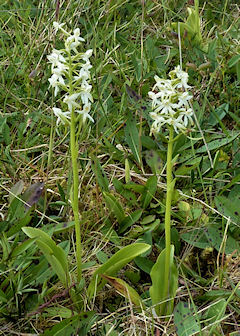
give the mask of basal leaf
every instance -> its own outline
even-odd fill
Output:
[[[135,118],[134,120],[133,116],[129,116],[126,123],[125,129],[125,133],[126,141],[128,145],[131,150],[134,157],[138,163],[139,164],[141,165],[142,160],[141,159],[141,146],[139,132],[137,128]]]
[[[224,196],[216,196],[214,200],[217,207],[218,211],[227,217],[229,217],[234,221],[238,223],[240,220],[239,200],[236,196],[236,199],[231,199],[227,198]]]
[[[176,267],[174,263],[174,246],[171,244],[170,264],[169,271],[169,298],[165,297],[164,289],[165,273],[165,262],[166,248],[161,252],[157,260],[151,270],[150,274],[152,282],[152,286],[150,287],[149,291],[155,311],[158,316],[171,314],[173,310],[174,300],[178,286],[178,272]]]
[[[149,245],[142,243],[136,243],[122,248],[117,252],[106,262],[102,265],[94,272],[93,277],[88,288],[88,294],[90,298],[94,295],[95,291],[99,291],[105,284],[106,280],[98,278],[102,274],[113,276],[122,268],[139,255],[147,251],[150,247]]]
[[[14,235],[20,231],[22,227],[23,227],[29,224],[32,218],[31,210],[26,212],[24,208],[23,203],[20,203],[19,206],[18,210],[21,209],[22,218],[16,218],[10,228],[7,232],[7,236],[10,237]],[[14,204],[15,200],[19,202],[22,202],[20,201],[16,199],[15,198],[11,204],[11,205]]]
[[[194,315],[194,311],[187,306],[189,305],[185,302],[179,302],[175,308],[174,311],[174,322],[176,330],[178,336],[187,336],[194,335],[200,331],[201,329],[197,319]]]
[[[23,227],[22,229],[24,233],[30,237],[31,238],[36,238],[36,242],[39,247],[42,251],[54,269],[57,273],[61,281],[66,280],[62,283],[64,283],[66,287],[69,279],[67,258],[63,249],[59,246],[57,246],[55,242],[50,238],[48,234],[39,229],[35,228],[27,227]],[[65,275],[63,277],[63,271]]]
[[[33,239],[29,239],[26,241],[22,243],[18,246],[14,248],[11,254],[11,257],[16,257],[22,253],[30,247],[32,246],[36,239],[34,237]]]
[[[94,321],[95,320],[94,316],[94,312],[87,312],[80,314],[63,320],[50,329],[45,331],[43,335],[44,336],[58,336],[77,335],[86,336],[88,333],[89,329]]]
[[[97,157],[95,157],[93,158],[92,169],[93,171],[98,183],[102,190],[103,191],[109,191],[109,182],[105,173]]]
[[[125,219],[125,214],[123,209],[121,205],[117,199],[111,194],[107,192],[103,192],[103,195],[104,197],[110,212],[112,212],[116,217],[119,224]]]
[[[145,193],[142,194],[141,200],[143,208],[146,209],[149,205],[156,192],[157,188],[157,178],[154,174],[154,176],[152,176],[147,180],[145,188],[146,189]]]
[[[204,315],[204,318],[208,320],[207,323],[208,325],[213,323],[220,319],[224,316],[227,304],[227,301],[223,298],[213,303],[209,306],[209,307]]]
[[[22,193],[24,186],[24,182],[21,180],[19,181],[15,184],[14,185],[10,190],[9,197],[9,203],[11,203],[15,197],[16,196],[20,195]]]
[[[209,150],[214,150],[226,145],[230,143],[239,136],[239,133],[235,133],[233,136],[225,138],[220,138],[210,142],[210,143],[207,144]],[[196,152],[197,153],[202,153],[206,152],[206,147],[204,144],[203,146],[197,149]]]
[[[138,221],[141,217],[143,211],[141,209],[134,211],[134,212],[125,218],[123,222],[121,222],[121,224],[120,228],[119,233],[121,233],[125,231],[131,226]]]
[[[182,233],[181,235],[181,239],[182,239],[191,245],[202,249],[209,247],[209,241],[206,236],[205,233],[204,229],[201,229],[197,228],[190,231],[191,232]]]
[[[144,304],[138,293],[137,293],[135,289],[134,289],[125,282],[124,280],[106,275],[102,274],[101,276],[106,280],[119,292],[127,299],[134,304],[139,307],[144,307]]]
[[[136,257],[134,261],[139,268],[143,271],[148,274],[150,274],[152,268],[154,264],[153,261],[148,258],[139,256],[137,257]]]

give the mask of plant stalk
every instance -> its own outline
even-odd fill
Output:
[[[76,251],[77,273],[77,277],[78,281],[80,281],[82,276],[82,256],[81,237],[80,218],[79,214],[78,197],[79,182],[78,169],[78,159],[77,161],[78,155],[78,145],[76,141],[75,135],[76,133],[75,120],[74,109],[72,109],[71,116],[70,142],[71,156],[72,165],[73,179],[73,193],[72,206],[74,217],[75,226],[76,244]]]
[[[172,156],[173,142],[173,138],[174,132],[173,127],[169,127],[169,138],[167,156],[167,193],[166,200],[165,221],[165,263],[164,284],[164,295],[166,300],[168,298],[169,286],[169,275],[170,263],[171,241],[171,212],[172,190]],[[164,311],[166,305],[164,303],[163,308]]]
[[[76,244],[76,252],[77,274],[77,279],[79,283],[82,276],[82,253],[81,236],[80,217],[79,213],[78,196],[79,185],[78,164],[78,144],[77,140],[78,138],[76,134],[76,125],[75,110],[72,106],[71,115],[70,138],[70,143],[71,157],[73,177],[73,189],[72,206],[74,217],[75,226]],[[71,56],[69,52],[69,95],[73,95],[73,89],[72,84],[73,78],[72,67]]]

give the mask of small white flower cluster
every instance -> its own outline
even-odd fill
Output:
[[[176,133],[185,132],[190,123],[191,127],[194,123],[192,118],[193,114],[193,111],[188,102],[192,99],[192,96],[185,90],[191,87],[187,84],[188,80],[188,74],[180,69],[180,66],[176,66],[174,70],[169,72],[170,79],[162,79],[157,76],[154,77],[156,83],[153,88],[153,90],[148,93],[150,98],[152,99],[152,106],[153,112],[150,112],[150,116],[154,121],[151,127],[151,134],[160,132],[161,127],[165,125],[169,125],[173,127]]]
[[[65,43],[65,49],[58,50],[53,49],[51,54],[47,56],[48,59],[51,64],[52,75],[49,79],[50,87],[54,88],[54,96],[57,96],[59,92],[64,91],[63,101],[68,107],[68,111],[64,112],[59,108],[53,106],[53,111],[57,118],[57,125],[61,122],[66,123],[70,123],[71,117],[72,110],[82,116],[82,120],[84,124],[87,118],[94,122],[93,118],[90,116],[91,104],[94,101],[91,93],[92,86],[87,82],[90,78],[90,70],[92,66],[89,60],[93,51],[91,48],[84,53],[79,52],[77,49],[81,43],[85,41],[80,35],[80,31],[79,28],[75,29],[72,34],[68,33],[63,27],[65,23],[60,24],[54,21],[53,25],[56,32],[61,31],[66,36]]]

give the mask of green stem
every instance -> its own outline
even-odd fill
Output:
[[[73,177],[73,191],[72,206],[74,217],[75,226],[76,244],[76,252],[77,274],[77,279],[79,283],[82,276],[82,255],[81,236],[80,217],[79,213],[78,194],[79,186],[78,163],[78,146],[76,132],[76,125],[75,110],[72,106],[71,116],[70,137],[70,143],[71,157]],[[72,84],[73,78],[72,67],[71,56],[69,53],[69,95],[73,95],[73,89]]]
[[[174,132],[173,127],[170,127],[169,130],[168,153],[167,151],[167,193],[166,200],[165,221],[165,263],[164,284],[164,296],[167,300],[168,296],[169,288],[169,275],[170,263],[171,241],[171,231],[170,233],[171,225],[171,212],[172,190],[172,185],[171,187],[172,179],[172,156],[173,142],[173,138]],[[165,303],[162,308],[165,309]]]
[[[76,138],[75,137],[76,133],[74,109],[72,109],[71,116],[70,142],[71,156],[73,176],[73,196],[72,205],[74,216],[75,225],[76,243],[76,250],[77,272],[77,277],[78,281],[80,281],[82,276],[82,257],[81,236],[80,221],[78,201],[79,178],[78,173],[78,146],[76,142]]]

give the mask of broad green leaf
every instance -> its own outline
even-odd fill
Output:
[[[174,311],[174,322],[176,330],[177,335],[180,336],[187,336],[194,335],[200,332],[201,328],[198,322],[198,320],[194,314],[194,310],[189,308],[187,303],[185,302],[179,302],[175,308]]]
[[[125,128],[125,133],[126,141],[128,145],[131,150],[134,157],[138,163],[139,164],[141,165],[142,160],[141,159],[141,146],[139,132],[136,125],[136,122],[133,116],[130,115],[127,120]]]
[[[9,203],[11,203],[15,197],[16,196],[20,195],[22,193],[24,186],[24,182],[21,180],[19,181],[10,189],[9,196]]]
[[[204,318],[208,320],[207,323],[209,325],[219,320],[224,316],[227,304],[227,301],[223,298],[211,304],[204,315]]]
[[[196,169],[199,165],[199,163],[197,159],[197,163],[193,164],[195,165],[189,166],[183,165],[176,170],[175,173],[177,175],[185,175],[183,176],[189,175],[191,171]]]
[[[182,239],[191,245],[199,248],[203,249],[210,246],[209,241],[206,236],[205,233],[204,229],[201,229],[197,228],[190,231],[191,232],[182,233],[181,235],[181,239]]]
[[[7,119],[4,119],[2,123],[0,125],[0,134],[1,134],[3,138],[5,143],[7,146],[11,144],[11,134],[10,129],[7,123]]]
[[[55,305],[57,306],[48,307],[44,310],[45,314],[50,318],[53,317],[55,320],[57,317],[61,317],[59,318],[64,319],[72,317],[73,313],[74,312],[70,309],[66,307],[62,306],[59,306]]]
[[[8,301],[8,299],[4,292],[0,289],[0,303],[3,302],[7,303]]]
[[[125,185],[124,188],[128,190],[132,190],[133,191],[141,194],[144,193],[145,189],[145,186],[138,184],[132,183],[132,182],[130,183]]]
[[[73,228],[74,228],[75,224],[74,221],[70,221],[68,222],[63,222],[55,224],[47,224],[43,227],[43,231],[48,233],[57,234],[67,231]],[[80,222],[82,222],[81,220]]]
[[[135,193],[134,193],[130,190],[124,187],[129,184],[125,184],[118,180],[119,179],[114,178],[112,181],[114,186],[116,190],[121,196],[125,198],[132,204],[136,204],[136,197]],[[130,181],[129,183],[131,183]]]
[[[135,54],[137,53],[133,53],[131,59],[135,70],[136,80],[139,82],[141,78],[142,72],[142,61],[141,59],[136,57]]]
[[[156,143],[150,136],[143,135],[142,134],[141,139],[142,146],[149,150],[154,150],[154,152],[158,149],[158,145]]]
[[[209,150],[214,150],[226,145],[230,143],[239,136],[239,132],[237,132],[237,133],[230,137],[224,138],[220,138],[210,142],[210,143],[207,144]],[[206,152],[206,146],[204,145],[202,146],[196,150],[196,153],[202,153]]]
[[[8,259],[11,252],[11,247],[9,242],[5,233],[3,231],[3,233],[0,240],[1,252],[2,256],[1,254],[1,258],[4,262],[5,261]]]
[[[125,231],[131,226],[138,221],[141,217],[143,211],[139,209],[139,210],[134,211],[134,212],[125,218],[121,224],[120,228],[119,233],[121,233]]]
[[[148,274],[150,274],[152,268],[154,264],[153,261],[148,258],[139,256],[137,257],[136,257],[134,261],[139,268],[143,271]]]
[[[138,307],[140,307],[144,308],[144,304],[138,293],[137,293],[135,289],[134,289],[123,280],[118,278],[102,274],[101,276],[106,280],[119,292],[127,299]]]
[[[113,195],[107,192],[103,192],[103,197],[104,195],[105,200],[110,211],[111,212],[115,215],[119,224],[125,219],[125,214],[123,209],[121,205]]]
[[[229,103],[225,103],[216,108],[216,110],[213,108],[211,111],[210,116],[208,122],[211,126],[214,126],[218,124],[220,120],[222,120],[228,112],[229,108]]]
[[[47,330],[43,333],[43,336],[58,336],[77,335],[86,336],[88,333],[91,326],[94,323],[95,319],[94,317],[96,313],[92,312],[86,312],[80,314],[63,320],[63,321],[59,322],[53,327],[51,329]]]
[[[36,242],[39,247],[42,251],[49,262],[56,272],[60,279],[67,286],[68,281],[69,279],[68,268],[68,264],[66,256],[64,250],[59,246],[57,246],[55,242],[50,238],[48,234],[39,229],[35,228],[28,227],[24,227],[23,229],[22,227],[23,232],[31,238],[37,238]],[[64,272],[64,277],[63,275]]]
[[[214,247],[218,252],[222,243],[223,237],[223,236],[221,232],[217,227],[210,226],[206,229],[195,229],[190,232],[185,233],[181,234],[181,239],[182,239],[191,245],[199,248],[204,249],[210,247]],[[235,250],[239,250],[239,244],[233,237],[229,236],[228,236],[226,241],[225,250],[226,254],[230,254]]]
[[[155,175],[150,177],[149,178],[146,183],[145,188],[145,193],[142,194],[141,200],[143,208],[146,209],[149,205],[156,192],[157,188],[157,178]]]
[[[22,253],[30,247],[32,246],[36,239],[34,238],[30,239],[28,239],[28,240],[22,243],[18,246],[14,248],[11,254],[11,257],[16,257]]]
[[[151,169],[153,174],[160,174],[163,168],[163,161],[156,150],[150,150],[146,152],[145,158],[147,163]]]
[[[100,279],[99,275],[103,274],[113,276],[122,268],[139,255],[147,251],[150,247],[149,245],[142,243],[136,243],[122,248],[117,252],[106,262],[102,265],[94,272],[93,277],[89,285],[88,290],[88,294],[90,298],[94,296],[95,290],[98,291],[106,284],[106,280]]]
[[[236,54],[238,55],[235,55],[232,57],[231,58],[228,62],[228,67],[230,68],[232,67],[239,62],[240,62],[240,54]]]
[[[210,243],[209,245],[210,245],[216,249],[218,252],[219,250],[223,240],[223,237],[222,232],[218,230],[218,228],[211,226],[212,227],[208,227],[208,229],[206,233],[206,235]],[[238,242],[232,237],[228,235],[227,238],[224,250],[226,254],[230,254],[234,252],[236,250],[240,251],[239,246],[239,242]]]
[[[107,239],[117,246],[121,245],[121,241],[117,233],[113,228],[113,227],[112,223],[108,220],[106,220],[105,225],[101,228],[101,232],[106,240]]]
[[[26,216],[26,212],[24,206],[24,205],[21,199],[14,198],[11,202],[8,212],[8,218],[7,216],[8,221],[12,222],[14,226],[16,224],[16,220],[22,219],[22,218]]]
[[[49,255],[45,254],[45,256],[48,261],[51,265],[53,269],[57,275],[59,279],[67,289],[68,286],[69,284],[69,275],[63,267],[59,260],[53,255]],[[38,241],[39,247],[41,250],[41,244],[43,244],[42,242]]]
[[[109,190],[109,182],[103,169],[101,166],[99,161],[97,157],[95,157],[93,158],[92,169],[93,171],[98,183],[101,188],[102,191],[104,191],[108,192]]]
[[[224,196],[216,196],[214,200],[217,208],[219,212],[226,216],[226,217],[230,217],[234,222],[239,223],[240,219],[240,215],[239,204],[240,199],[237,197],[235,199],[231,199],[227,198]]]
[[[222,188],[219,194],[220,197],[225,191],[229,189],[234,185],[236,185],[236,183],[240,181],[240,174],[237,174],[233,179]]]
[[[161,252],[156,262],[152,268],[150,274],[152,282],[152,286],[150,287],[149,291],[155,311],[158,316],[171,314],[173,310],[174,300],[178,286],[178,271],[174,263],[174,247],[175,246],[171,245],[170,261],[169,270],[169,298],[165,297],[164,289],[165,273],[165,260],[166,248]]]
[[[68,264],[65,253],[64,253],[63,249],[56,245],[56,243],[52,240],[48,234],[37,228],[28,227],[24,227],[23,229],[22,227],[23,232],[31,238],[37,238],[37,239],[42,241],[48,245],[57,259],[62,263],[63,267],[63,268],[67,269],[68,265]]]
[[[147,215],[149,216],[145,216],[141,221],[142,226],[143,225],[147,225],[151,223],[156,219],[156,215]]]
[[[17,209],[22,209],[22,213],[21,211],[23,217],[18,219],[16,218],[13,224],[7,232],[7,236],[10,237],[11,237],[15,234],[19,232],[22,228],[23,227],[29,224],[32,218],[31,210],[26,212],[24,208],[22,203],[21,203],[19,208]],[[14,201],[10,204],[14,204],[15,202],[15,200],[12,200]]]
[[[223,299],[228,299],[232,292],[233,291],[225,289],[222,289],[218,290],[211,290],[207,292],[203,295],[202,295],[197,298],[204,302],[211,300],[215,300],[225,298]],[[240,296],[240,289],[236,291],[236,295]]]
[[[53,254],[53,252],[49,246],[45,243],[43,241],[37,240],[36,243],[52,267],[54,271],[57,275],[60,281],[67,287],[68,283],[67,281],[67,277],[66,273],[61,264],[56,258]]]
[[[208,333],[209,336],[214,335],[215,335],[215,331],[219,324],[218,320],[219,321],[224,317],[227,305],[227,301],[224,299],[222,299],[212,304],[208,309],[205,315],[203,316],[207,319],[206,324],[207,326],[211,325],[211,327]]]

